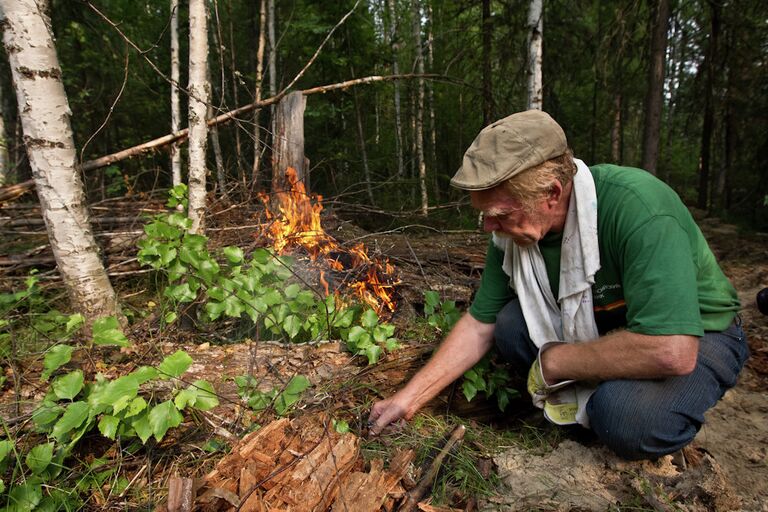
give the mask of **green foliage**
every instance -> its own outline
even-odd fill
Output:
[[[138,261],[166,274],[169,283],[162,294],[171,301],[171,306],[201,300],[204,320],[214,322],[223,318],[246,319],[263,328],[262,332],[290,342],[304,342],[324,337],[331,339],[335,337],[343,339],[353,354],[366,356],[370,365],[377,362],[383,350],[393,350],[398,346],[394,333],[394,326],[381,322],[374,311],[363,309],[359,306],[344,306],[333,296],[321,298],[314,292],[292,281],[291,258],[277,256],[266,249],[258,249],[247,257],[239,247],[223,247],[218,255],[209,253],[206,236],[188,234],[190,220],[178,211],[156,216],[144,229],[146,235],[139,243]],[[170,193],[169,206],[186,205],[186,187],[177,186]],[[170,311],[163,317],[167,323],[175,322],[177,315]]]
[[[281,390],[274,388],[264,391],[258,390],[258,384],[251,375],[234,377],[235,382],[238,387],[238,394],[242,400],[246,402],[249,407],[255,411],[263,411],[271,406],[279,416],[284,416],[291,410],[300,399],[305,390],[309,388],[311,384],[305,376],[299,375],[295,375]]]
[[[511,398],[519,395],[518,391],[509,386],[511,379],[507,370],[500,366],[495,365],[491,355],[486,355],[480,362],[463,374],[462,391],[466,399],[470,401],[476,396],[479,391],[483,391],[488,399],[495,395],[498,407],[501,411],[505,410]]]
[[[462,313],[456,307],[455,301],[441,301],[439,294],[435,291],[424,291],[425,302],[424,311],[429,325],[433,327],[443,334],[449,332],[460,318]]]

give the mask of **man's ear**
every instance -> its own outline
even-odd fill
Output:
[[[562,185],[559,180],[554,180],[549,189],[547,196],[547,205],[551,208],[555,207],[560,201],[563,195],[564,190]]]

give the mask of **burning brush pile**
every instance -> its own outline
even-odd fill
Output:
[[[298,180],[294,169],[288,168],[286,172],[289,189],[268,195],[260,194],[260,199],[264,203],[269,226],[259,235],[269,240],[276,254],[306,255],[309,260],[310,273],[316,276],[326,295],[334,294],[339,301],[357,300],[373,308],[380,317],[387,318],[395,311],[394,286],[398,284],[393,267],[386,258],[370,257],[363,243],[359,243],[347,248],[343,246],[325,231],[321,224],[322,196],[308,194],[303,183]]]

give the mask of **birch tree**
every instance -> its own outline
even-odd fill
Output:
[[[531,0],[527,24],[528,28],[528,94],[527,109],[543,109],[542,77],[543,39],[543,0]]]
[[[170,22],[171,69],[171,132],[175,133],[180,130],[180,116],[179,87],[180,73],[179,50],[178,21],[179,0],[170,0],[171,17]],[[171,147],[172,185],[175,186],[181,184],[181,155],[178,147],[178,143],[173,143]]]
[[[415,147],[417,158],[418,172],[421,195],[421,211],[422,215],[427,216],[428,212],[428,199],[426,177],[426,169],[424,153],[423,134],[423,122],[425,91],[424,79],[420,76],[418,80],[418,86],[414,136],[415,134]],[[414,46],[415,50],[416,68],[418,75],[424,75],[424,63],[421,32],[421,14],[418,0],[413,0],[412,9]]]
[[[91,319],[117,314],[118,310],[116,296],[103,266],[91,228],[86,207],[82,181],[76,168],[76,155],[70,121],[70,111],[48,17],[40,4],[34,0],[0,0],[4,29],[3,41],[9,58],[26,148],[52,250],[60,273],[70,296],[73,308]]]
[[[5,184],[9,171],[9,157],[6,133],[4,118],[5,111],[4,94],[2,84],[0,84],[0,187]]]
[[[189,55],[189,137],[189,191],[188,214],[192,222],[190,233],[202,234],[204,230],[204,214],[206,206],[206,161],[207,125],[206,121],[207,105],[209,101],[209,84],[207,80],[208,54],[207,16],[205,0],[189,0],[189,24],[190,28]]]

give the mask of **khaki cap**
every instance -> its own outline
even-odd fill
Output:
[[[529,110],[508,116],[486,127],[480,132],[464,155],[462,165],[451,180],[451,185],[463,190],[482,190],[491,188],[523,171],[563,154],[567,151],[567,141],[563,130],[551,116],[541,110]]]

